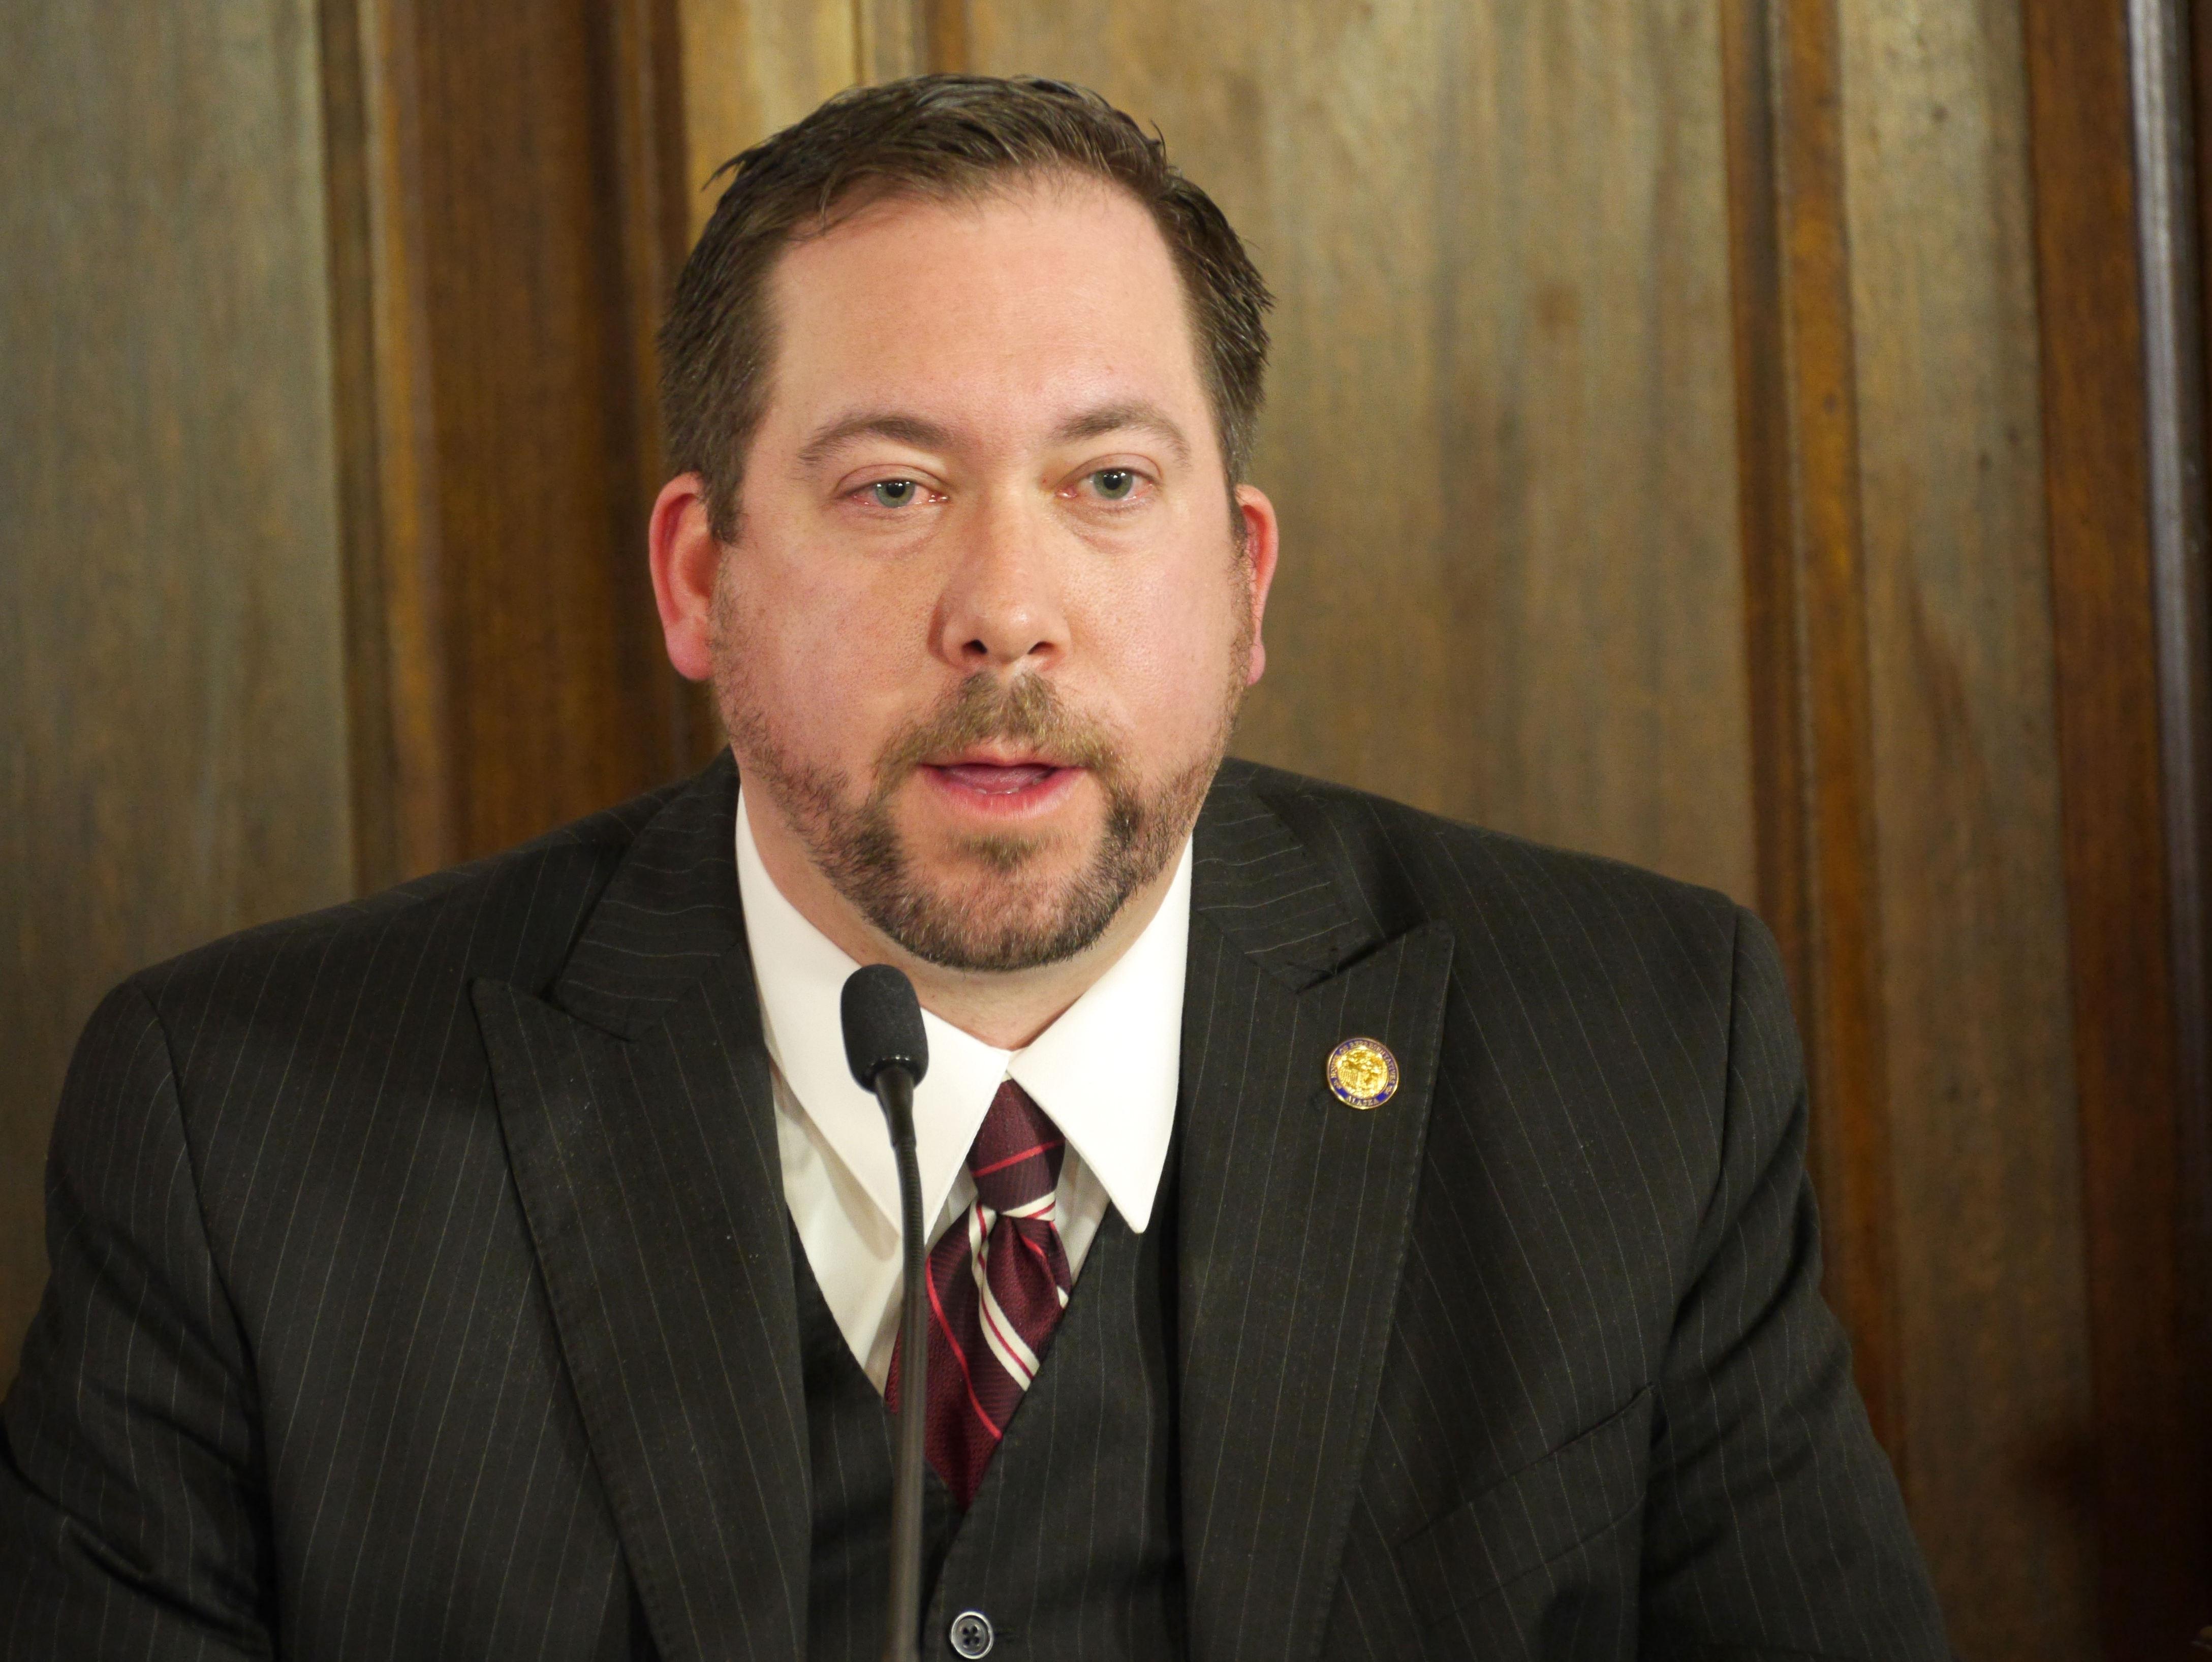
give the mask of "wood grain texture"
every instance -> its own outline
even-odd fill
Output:
[[[1813,974],[1814,937],[1810,878],[1810,824],[1806,810],[1805,695],[1796,548],[1798,478],[1792,445],[1790,308],[1781,199],[1782,162],[1772,9],[1763,0],[1735,0],[1720,8],[1734,352],[1739,513],[1744,574],[1743,600],[1758,911],[1776,936],[1802,1021]]]
[[[1806,1046],[1813,1113],[1810,1158],[1822,1205],[1826,1293],[1853,1338],[1856,1374],[1873,1423],[1911,1495],[1909,1437],[1901,1371],[1886,1042],[1856,366],[1842,146],[1840,43],[1834,6],[1743,1],[1723,9],[1723,64],[1728,93],[1739,459],[1760,901],[1789,965]]]
[[[1164,133],[1179,163],[1219,199],[1279,294],[1272,389],[1254,473],[1283,510],[1285,553],[1268,621],[1271,667],[1240,729],[1239,752],[1542,838],[1608,852],[1752,898],[1753,880],[1738,552],[1718,51],[1712,9],[1698,3],[1297,3],[969,1],[964,16],[975,69],[1059,75],[1094,86]]]
[[[714,740],[702,701],[682,688],[664,658],[644,561],[644,521],[659,470],[649,345],[684,227],[667,197],[682,166],[673,87],[676,15],[659,0],[523,8],[494,0],[425,6],[410,0],[360,0],[353,31],[363,88],[353,125],[333,98],[333,202],[364,216],[357,234],[340,227],[337,328],[347,386],[370,391],[378,420],[349,436],[348,521],[364,740],[389,746],[390,804],[364,792],[366,834],[392,869],[363,871],[374,882],[501,847],[694,766]]]
[[[146,9],[94,1],[0,9],[0,1374],[12,1373],[17,1340],[45,1279],[40,1180],[49,1117],[76,1032],[99,995],[127,972],[219,933],[344,897],[352,879],[315,14],[312,0],[247,0],[218,8]]]
[[[2183,1212],[2184,1346],[2190,1363],[2191,1386],[2201,1403],[2212,1398],[2212,1089],[2181,1111],[2179,1130],[2185,1187]],[[2192,104],[2195,119],[2199,343],[2206,356],[2200,379],[2207,403],[2199,428],[2212,446],[2212,0],[2190,0],[2188,26],[2193,64]],[[2199,1017],[2207,1024],[2207,1046],[2212,1046],[2212,999]],[[2212,1409],[2200,1412],[2200,1419],[2212,1420]],[[2212,1578],[2212,1562],[2206,1563],[2203,1573]],[[2203,1637],[2212,1638],[2212,1626]]]
[[[458,784],[454,854],[465,857],[506,846],[678,773],[685,763],[673,720],[674,677],[664,658],[645,565],[641,452],[655,428],[631,357],[629,270],[622,245],[617,118],[605,68],[613,55],[606,9],[586,3],[519,8],[492,0],[466,0],[418,13],[422,226],[440,512],[441,646],[453,698],[447,736]]]
[[[2094,1524],[2082,1479],[2094,1410],[2081,1265],[2085,1246],[2068,978],[2068,931],[2059,798],[2021,16],[2009,0],[1939,7],[1884,1],[1842,8],[1844,124],[1857,356],[1881,911],[1904,1382],[1913,1458],[1913,1510],[1964,1655],[2080,1659],[2097,1647]]]
[[[680,0],[687,206],[692,237],[703,227],[719,193],[705,183],[723,163],[763,137],[805,115],[827,97],[843,88],[926,72],[967,68],[969,53],[966,0]]]
[[[451,691],[438,631],[439,525],[419,165],[421,118],[414,50],[414,0],[322,0],[320,12],[338,501],[345,550],[347,662],[356,886],[366,892],[448,861],[459,843],[455,816],[459,792],[447,743]]]
[[[641,514],[638,550],[643,555],[642,520],[667,477],[659,404],[658,334],[690,243],[688,135],[684,113],[684,66],[678,0],[623,0],[610,19],[609,61],[616,138],[612,205],[623,263],[624,316],[635,435],[632,486]],[[679,773],[702,766],[726,741],[708,687],[683,681],[669,667],[655,677],[666,742]]]
[[[920,22],[919,41],[921,53],[917,70],[932,73],[975,70],[977,67],[970,0],[915,0]]]
[[[2185,1100],[2175,1043],[2174,989],[2165,941],[2169,906],[2151,561],[2140,279],[2124,18],[2046,0],[2024,5],[2032,113],[2046,486],[2068,895],[2075,1077],[2080,1102],[2088,1294],[2096,1398],[2095,1455],[2106,1656],[2115,1659],[2176,1653],[2212,1604],[2212,1478],[2207,1465],[2207,1411],[2191,1398],[2183,1341],[2191,1312],[2184,1271],[2179,1106]]]
[[[917,48],[915,9],[902,0],[680,0],[687,203],[691,237],[702,229],[720,192],[707,181],[722,164],[764,136],[800,118],[827,97],[861,79],[889,78],[913,71]],[[875,74],[861,74],[864,53]]]

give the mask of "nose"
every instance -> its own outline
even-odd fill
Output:
[[[1064,654],[1068,646],[1067,618],[1048,544],[1048,532],[1017,502],[978,503],[939,600],[936,625],[939,653],[963,675],[983,670],[1045,669]]]

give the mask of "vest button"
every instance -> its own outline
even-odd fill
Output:
[[[967,1610],[957,1615],[951,1623],[949,1635],[951,1647],[957,1655],[971,1662],[988,1655],[994,1643],[994,1631],[988,1617],[978,1610]]]

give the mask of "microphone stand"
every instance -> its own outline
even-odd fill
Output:
[[[921,1529],[927,1404],[928,1311],[926,1250],[914,1115],[914,1089],[928,1067],[927,1040],[922,1016],[911,981],[894,966],[873,965],[854,970],[841,992],[841,1020],[848,1066],[856,1083],[878,1099],[893,1150],[900,1192],[903,1277],[900,1350],[900,1404],[896,1416],[889,1604],[882,1662],[916,1662],[921,1606]]]
[[[901,1201],[903,1272],[900,1347],[901,1386],[896,1426],[889,1608],[883,1662],[917,1662],[917,1635],[920,1624],[923,1474],[926,1450],[928,1312],[926,1251],[913,1111],[914,1078],[904,1066],[891,1062],[877,1071],[872,1083],[887,1122],[896,1167]]]

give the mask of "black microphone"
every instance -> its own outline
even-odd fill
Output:
[[[901,1199],[903,1280],[900,1353],[900,1405],[896,1413],[889,1610],[882,1655],[884,1662],[916,1662],[921,1610],[921,1527],[927,1393],[927,1328],[925,1243],[913,1113],[913,1090],[927,1067],[927,1043],[917,998],[908,977],[893,967],[880,965],[861,967],[847,979],[841,994],[841,1020],[848,1065],[861,1088],[874,1091],[885,1118],[896,1166]]]

